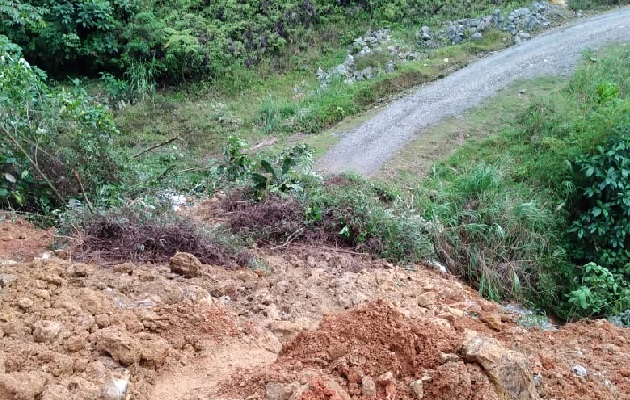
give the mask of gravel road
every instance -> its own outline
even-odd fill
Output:
[[[333,174],[353,170],[367,177],[376,172],[380,167],[426,128],[475,106],[516,80],[546,75],[566,75],[574,69],[583,51],[588,48],[596,49],[608,43],[630,41],[630,7],[625,7],[608,13],[577,21],[567,26],[550,31],[535,37],[531,40],[479,60],[441,80],[422,86],[410,95],[395,101],[383,110],[344,136],[341,141],[316,162],[316,170]]]

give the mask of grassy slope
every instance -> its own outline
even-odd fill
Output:
[[[286,72],[275,74],[271,73],[269,65],[262,65],[253,70],[237,70],[228,80],[211,83],[199,83],[190,85],[184,90],[162,90],[150,100],[143,101],[121,110],[117,114],[117,122],[122,131],[126,133],[122,146],[147,145],[178,134],[184,138],[188,148],[196,155],[218,152],[222,144],[229,135],[239,136],[253,143],[272,137],[285,139],[296,133],[318,133],[348,117],[360,114],[389,97],[424,82],[433,80],[464,66],[482,53],[500,49],[510,44],[510,36],[499,32],[486,34],[484,40],[440,49],[426,54],[428,58],[406,64],[394,73],[351,85],[338,82],[331,85],[328,91],[319,90],[315,72],[319,66],[325,69],[342,62],[346,54],[345,46],[325,44],[315,47],[307,57],[295,65],[288,63]],[[404,27],[393,35],[401,37],[407,35]],[[294,87],[299,87],[302,92],[295,94]],[[443,63],[443,58],[449,58],[449,65]]]
[[[565,302],[564,294],[571,290],[577,271],[571,262],[570,241],[567,235],[569,201],[574,192],[572,164],[578,154],[592,152],[629,113],[628,92],[630,88],[630,44],[608,47],[599,54],[587,54],[583,67],[569,80],[544,78],[529,82],[521,82],[461,118],[454,119],[427,132],[429,140],[417,140],[381,172],[380,179],[398,183],[413,195],[412,204],[429,219],[439,221],[444,227],[435,240],[437,254],[450,268],[471,281],[486,297],[498,299],[507,296],[524,296],[537,305],[570,317],[575,310],[557,307]],[[603,104],[598,98],[602,85],[613,85],[620,91],[620,101]],[[455,149],[440,150],[419,161],[412,160],[419,154],[426,154],[431,139],[439,143],[451,143]],[[453,154],[431,166],[447,153]]]

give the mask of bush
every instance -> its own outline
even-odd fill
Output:
[[[579,262],[592,262],[612,271],[617,271],[630,263],[630,233],[627,228],[630,224],[630,117],[627,122],[617,127],[604,146],[598,146],[595,154],[586,154],[578,157],[576,164],[580,172],[578,176],[578,192],[573,203],[575,216],[570,231],[574,234],[575,242],[573,250],[574,258]],[[630,280],[630,273],[625,277]]]
[[[15,29],[15,24],[19,22],[12,18],[0,21],[0,32],[22,47],[27,58],[37,65],[46,67],[47,72],[55,76],[67,77],[68,74],[91,75],[103,70],[119,70],[123,65],[122,59],[124,42],[122,35],[124,26],[130,22],[133,15],[137,12],[139,5],[133,0],[117,0],[112,2],[105,0],[76,1],[70,0],[28,0],[23,3],[11,0],[0,0],[4,3],[14,3],[17,8],[28,8],[41,16],[42,24],[22,24],[21,29]]]
[[[336,43],[338,36],[329,34],[341,26],[343,32],[358,27],[364,31],[374,25],[417,24],[435,16],[456,18],[493,9],[496,5],[496,0],[477,0],[468,3],[455,0],[430,1],[426,0],[358,1],[290,0],[286,1],[226,0],[207,2],[192,1],[148,2],[141,0],[91,0],[87,1],[61,0],[0,0],[0,32],[24,48],[27,58],[47,71],[52,76],[65,79],[69,74],[95,76],[100,72],[108,72],[119,78],[135,64],[149,64],[155,78],[164,83],[175,83],[205,78],[220,79],[234,69],[249,68],[283,52],[290,46],[297,51],[303,51],[318,42],[320,36]]]
[[[95,191],[100,185],[117,182],[121,163],[112,146],[114,136],[118,135],[112,116],[106,108],[94,103],[84,90],[75,87],[71,90],[48,87],[45,82],[45,74],[22,58],[20,48],[8,41],[6,37],[0,35],[0,116],[0,171],[4,172],[0,180],[0,200],[5,206],[36,211],[46,211],[64,204],[71,198]]]
[[[591,262],[585,265],[581,273],[582,277],[580,286],[569,294],[569,301],[574,307],[574,311],[577,316],[592,317],[610,316],[619,315],[624,312],[630,311],[630,283],[628,283],[627,276],[630,276],[630,265],[620,270],[621,273],[613,273],[608,269]]]
[[[303,192],[306,186],[318,178],[312,172],[312,149],[306,145],[298,145],[270,155],[261,155],[255,160],[244,152],[247,147],[247,143],[235,137],[231,137],[223,148],[223,160],[215,168],[211,179],[222,181],[232,185],[245,187],[250,195],[257,200],[261,200],[270,195],[277,196],[283,196],[292,194],[297,195]]]
[[[319,187],[314,188],[305,200],[307,220],[314,229],[320,231],[320,236],[328,238],[329,242],[353,247],[357,249],[391,261],[415,263],[433,258],[434,254],[431,236],[433,225],[418,215],[412,210],[407,210],[398,195],[387,188],[370,183],[358,177],[346,177],[329,180]]]

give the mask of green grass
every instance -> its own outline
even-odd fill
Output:
[[[497,94],[480,105],[457,117],[452,117],[441,123],[426,130],[416,139],[410,143],[395,157],[386,164],[376,175],[374,179],[381,181],[396,181],[407,187],[417,187],[425,177],[430,174],[435,163],[444,159],[461,149],[454,157],[465,157],[464,154],[474,154],[491,149],[477,143],[513,128],[517,121],[518,115],[522,114],[531,104],[532,99],[550,95],[556,93],[567,85],[565,81],[556,77],[542,77],[535,80],[517,82]]]
[[[416,85],[436,79],[464,66],[482,53],[506,47],[510,42],[509,35],[496,31],[487,33],[482,41],[472,42],[428,52],[425,59],[406,63],[393,73],[380,76],[374,79],[349,85],[339,81],[332,82],[326,90],[320,88],[315,76],[315,70],[320,66],[325,69],[342,62],[346,54],[345,47],[325,47],[292,57],[300,59],[292,64],[290,56],[283,67],[289,68],[283,73],[273,73],[273,68],[267,63],[250,70],[235,67],[227,72],[226,77],[216,82],[191,84],[184,90],[161,90],[149,100],[138,102],[117,112],[117,122],[124,135],[120,144],[124,147],[144,147],[172,136],[182,136],[182,146],[192,157],[204,159],[208,154],[217,154],[228,136],[238,136],[252,143],[260,142],[271,136],[283,142],[291,142],[291,135],[320,133],[349,117],[357,116],[386,99]],[[442,62],[445,57],[449,58],[449,64]]]
[[[612,46],[596,54],[586,54],[584,63],[569,81],[563,81],[547,78],[531,82],[521,82],[459,120],[454,119],[428,133],[436,140],[436,147],[453,138],[454,133],[463,137],[454,153],[432,166],[420,172],[405,164],[412,154],[418,155],[426,145],[419,140],[380,176],[408,188],[412,195],[409,205],[442,226],[435,238],[436,253],[453,271],[468,280],[490,299],[515,298],[527,301],[568,318],[574,311],[566,303],[565,294],[572,290],[580,269],[573,265],[570,251],[572,244],[568,232],[572,207],[571,203],[575,190],[573,163],[580,154],[588,154],[605,141],[612,129],[627,120],[630,110],[629,94],[630,44]],[[612,100],[602,100],[602,88],[615,86],[620,96]],[[424,180],[419,182],[417,176],[424,172]],[[467,140],[466,135],[477,140]]]

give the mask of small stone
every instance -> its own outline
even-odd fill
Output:
[[[16,276],[11,274],[0,274],[0,290],[9,286],[16,280]]]
[[[267,382],[265,389],[265,398],[268,400],[284,400],[284,387],[282,384],[275,382]]]
[[[87,265],[85,264],[73,264],[68,267],[66,271],[68,275],[68,276],[78,278],[83,278],[88,276],[91,268]]]
[[[109,315],[105,314],[97,314],[95,318],[96,324],[97,324],[99,328],[105,328],[109,326],[110,326],[110,320]]]
[[[86,345],[86,343],[85,339],[78,335],[72,335],[66,339],[64,345],[65,349],[69,351],[70,352],[76,352],[80,351],[84,349]]]
[[[127,262],[128,263],[119,264],[114,266],[113,268],[113,272],[121,273],[126,274],[130,274],[134,270],[135,266],[133,263]]]
[[[33,333],[34,341],[38,343],[45,343],[54,341],[57,336],[63,327],[62,323],[55,321],[51,321],[41,320],[36,322],[33,326]]]
[[[575,376],[580,377],[585,377],[587,374],[587,370],[583,366],[576,364],[571,369],[571,370]]]
[[[27,310],[33,307],[34,303],[30,298],[20,298],[17,302],[18,306],[24,310]]]
[[[432,292],[426,292],[420,295],[419,295],[417,299],[417,303],[420,307],[429,308],[435,304],[436,300],[436,295]]]
[[[443,364],[451,362],[456,362],[460,361],[460,357],[456,354],[452,353],[441,353],[440,358]]]
[[[376,384],[373,379],[369,376],[365,374],[362,378],[362,386],[361,388],[363,396],[371,397],[375,397],[377,393],[376,390]]]
[[[382,374],[377,378],[377,382],[382,385],[388,384],[390,383],[394,383],[395,381],[393,373],[390,371],[387,372]]]
[[[166,359],[170,353],[170,348],[169,342],[159,336],[143,332],[135,336],[139,340],[140,346],[140,357],[143,362],[149,366],[156,367],[162,366],[166,361]]]
[[[489,314],[485,314],[481,316],[481,320],[486,323],[489,327],[496,331],[501,331],[502,327],[501,315],[495,313],[491,313]]]
[[[482,40],[483,38],[482,34],[479,32],[474,33],[471,37],[474,40]]]
[[[103,400],[124,400],[126,399],[129,386],[129,373],[126,369],[123,373],[119,373],[110,375],[106,382],[102,392],[102,396]]]
[[[126,366],[136,363],[140,360],[140,353],[137,341],[126,331],[122,331],[114,327],[101,330],[97,333],[96,342],[96,348],[100,351],[109,354],[115,360]]]
[[[602,351],[612,354],[616,354],[621,352],[621,349],[617,345],[610,343],[606,343],[608,344],[603,344],[601,347]]]
[[[416,380],[410,384],[410,388],[414,398],[417,400],[422,400],[424,396],[423,381],[421,380]]]

